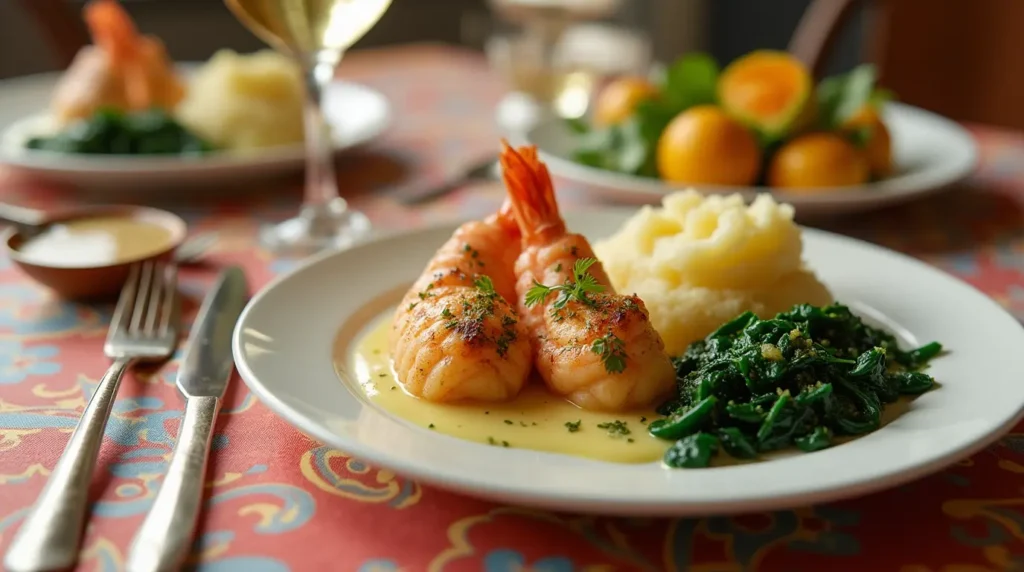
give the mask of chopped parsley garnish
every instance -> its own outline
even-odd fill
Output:
[[[429,429],[434,429],[435,427],[436,426],[432,423],[431,422],[428,426]]]
[[[598,428],[606,430],[610,435],[615,437],[629,435],[631,432],[627,425],[627,423],[620,420],[614,420],[616,421],[603,423],[597,425]]]
[[[446,306],[439,315],[445,320],[444,325],[446,329],[455,331],[466,340],[478,343],[493,343],[500,358],[507,354],[509,347],[517,338],[516,326],[518,322],[513,313],[503,314],[500,321],[500,330],[492,334],[487,324],[488,319],[495,315],[497,304],[505,304],[495,289],[492,281],[487,275],[478,275],[473,282],[475,289],[461,297],[461,313],[458,315]]]
[[[526,293],[525,302],[528,307],[545,301],[549,294],[557,291],[559,295],[551,307],[556,310],[563,308],[569,301],[574,300],[587,304],[592,303],[586,294],[602,292],[604,289],[588,271],[591,266],[598,261],[593,258],[584,258],[576,261],[573,268],[573,276],[562,285],[548,286],[541,284],[535,280],[533,287]]]
[[[497,296],[497,292],[495,291],[493,283],[489,276],[483,275],[479,275],[474,280],[474,284],[478,290],[480,290],[484,295],[492,297],[492,298]]]
[[[625,345],[623,341],[612,333],[608,332],[605,336],[595,339],[591,345],[591,351],[600,356],[605,368],[608,373],[621,373],[626,367],[626,358]]]
[[[565,426],[570,433],[578,432],[581,427],[581,420],[578,420],[574,422],[565,422]]]
[[[504,423],[508,425],[513,425],[514,423],[512,420],[506,419],[505,418]]]

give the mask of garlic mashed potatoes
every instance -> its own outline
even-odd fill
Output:
[[[645,206],[629,219],[615,235],[595,244],[595,250],[617,291],[621,293],[635,293],[644,301],[654,326],[661,335],[670,355],[682,354],[689,344],[703,338],[723,323],[748,310],[766,319],[799,303],[824,305],[833,301],[829,291],[802,262],[802,242],[800,230],[793,220],[793,207],[778,203],[768,194],[761,194],[748,206],[739,195],[705,197],[692,189],[665,196],[661,207]]]
[[[176,108],[178,119],[190,130],[221,148],[236,151],[245,151],[269,147],[301,143],[304,137],[303,116],[304,96],[301,73],[297,65],[286,56],[268,50],[242,55],[229,50],[220,50],[190,78],[186,99]]]

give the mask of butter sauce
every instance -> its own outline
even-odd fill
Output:
[[[539,379],[533,379],[516,399],[505,403],[438,404],[424,401],[405,392],[392,371],[388,341],[393,309],[376,316],[350,343],[336,343],[334,365],[342,379],[348,374],[359,387],[352,389],[361,392],[372,403],[393,415],[424,428],[471,441],[502,447],[510,447],[557,453],[619,463],[643,463],[659,461],[671,443],[649,436],[646,423],[658,417],[653,411],[614,414],[588,411],[548,392]]]
[[[28,239],[16,249],[27,263],[44,266],[64,268],[80,268],[104,266],[144,259],[159,253],[169,246],[173,238],[171,230],[158,224],[127,216],[95,216],[52,224],[39,234]]]

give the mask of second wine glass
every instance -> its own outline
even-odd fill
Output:
[[[380,18],[390,5],[391,0],[225,0],[227,5],[245,26],[275,49],[294,58],[303,70],[306,93],[305,115],[306,169],[304,202],[298,216],[266,229],[261,235],[262,245],[276,252],[306,254],[327,248],[348,246],[367,235],[371,225],[363,213],[352,210],[338,192],[333,163],[333,143],[330,128],[324,117],[323,107],[325,89],[334,77],[336,69],[346,49],[363,36]]]

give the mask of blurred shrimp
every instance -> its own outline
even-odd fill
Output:
[[[515,264],[519,310],[535,348],[537,369],[550,390],[589,410],[622,411],[649,406],[669,393],[675,382],[675,370],[665,352],[662,339],[652,326],[644,302],[636,296],[616,295],[606,274],[587,240],[581,235],[569,233],[560,215],[551,179],[545,165],[538,159],[535,147],[525,147],[515,150],[504,142],[501,163],[512,209],[522,234],[522,251]]]
[[[82,49],[58,83],[51,106],[53,115],[61,123],[88,117],[101,107],[132,111],[156,107],[172,110],[185,95],[185,87],[174,71],[173,66],[161,41],[154,37],[140,35],[130,17],[116,0],[93,0],[84,8],[84,17],[94,43]]]
[[[469,222],[461,226],[437,252],[403,299],[394,316],[390,342],[391,354],[397,378],[410,394],[435,402],[449,402],[462,400],[501,401],[515,397],[523,387],[532,369],[531,343],[511,301],[515,299],[515,278],[512,269],[519,252],[519,231],[507,204],[500,212],[482,221]]]

